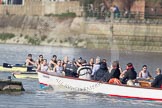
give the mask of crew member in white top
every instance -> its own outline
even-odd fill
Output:
[[[64,68],[63,68],[61,60],[59,60],[58,59],[57,64],[54,68],[53,71],[56,72],[57,75],[63,75]]]
[[[98,56],[96,58],[96,62],[93,66],[92,73],[91,75],[94,76],[95,73],[100,67],[101,58]]]
[[[37,70],[44,71],[48,71],[48,66],[47,59],[43,59],[43,63],[39,65],[38,66]]]
[[[142,69],[139,73],[139,78],[148,79],[152,78],[152,77],[148,70],[147,69],[147,65],[143,65]]]

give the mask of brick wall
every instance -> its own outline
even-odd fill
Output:
[[[44,3],[45,11],[44,9],[44,14],[48,14],[52,13],[55,14],[59,14],[68,12],[72,12],[76,13],[77,16],[80,16],[82,11],[81,7],[80,6],[80,2],[76,1],[70,1],[66,2],[46,2]]]
[[[131,11],[135,13],[136,13],[138,18],[143,19],[144,19],[145,14],[144,16],[145,12],[145,0],[136,0],[133,4],[131,8]],[[139,13],[140,15],[139,17],[138,15]]]
[[[30,15],[28,16],[33,15],[43,15],[42,11],[43,9],[42,4],[43,3],[39,1],[41,0],[26,0],[24,3],[24,5],[0,5],[0,14],[9,14],[14,15],[12,14],[17,15]]]
[[[77,16],[80,16],[81,15],[81,11],[80,4],[78,1],[73,1],[69,2],[56,2],[56,14],[68,12],[72,12],[76,13]]]

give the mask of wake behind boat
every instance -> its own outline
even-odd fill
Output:
[[[97,81],[91,80],[87,80],[76,78],[71,77],[57,76],[52,73],[47,72],[43,72],[39,71],[38,74],[39,81],[41,88],[45,88],[49,86],[52,86],[55,90],[55,87],[59,87],[67,89],[74,91],[87,92],[96,93],[100,93],[105,94],[111,96],[115,96],[125,98],[132,98],[146,100],[151,100],[158,101],[162,102],[162,89],[157,89],[150,87],[145,87],[133,86],[129,86],[122,84],[124,85],[117,85],[105,83],[102,83]]]

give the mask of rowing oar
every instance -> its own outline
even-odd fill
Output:
[[[3,67],[7,68],[18,67],[23,67],[25,65],[23,64],[18,64],[12,65],[8,63],[3,63]]]
[[[12,68],[12,65],[7,63],[3,63],[3,67],[8,68]]]

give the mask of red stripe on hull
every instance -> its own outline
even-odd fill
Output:
[[[144,100],[157,101],[161,101],[162,103],[162,99],[146,98],[139,97],[129,96],[124,96],[111,94],[107,94],[110,96],[123,98],[132,99]],[[43,83],[39,83],[44,85],[46,86],[48,86],[50,85]]]
[[[118,97],[125,98],[131,98],[129,99],[133,98],[132,99],[144,100],[157,101],[161,101],[162,103],[162,99],[149,98],[136,97],[132,96],[124,96],[111,94],[107,94],[110,96]]]
[[[40,83],[42,82],[38,83],[46,86],[50,86],[48,84],[42,83]]]

